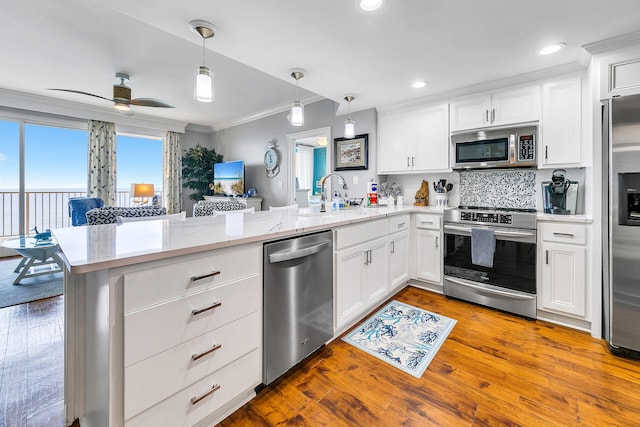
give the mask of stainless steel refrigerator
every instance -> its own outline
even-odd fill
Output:
[[[605,103],[603,109],[603,176],[608,184],[608,191],[603,191],[603,218],[607,218],[608,225],[603,227],[604,260],[603,265],[604,337],[608,342],[613,353],[636,358],[640,357],[640,94],[630,96],[616,97]]]

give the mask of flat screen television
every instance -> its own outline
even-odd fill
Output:
[[[244,194],[244,161],[240,160],[235,161],[216,163],[213,165],[214,187],[213,191],[215,195],[237,196]]]

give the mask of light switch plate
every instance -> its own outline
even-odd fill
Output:
[[[354,175],[353,178],[353,184],[356,185],[357,185],[359,180],[357,175]]]

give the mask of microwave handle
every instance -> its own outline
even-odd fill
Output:
[[[511,164],[515,164],[516,162],[516,135],[514,134],[510,134],[509,137],[509,163]]]

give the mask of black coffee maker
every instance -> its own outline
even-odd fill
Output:
[[[551,181],[546,181],[542,182],[542,190],[543,208],[545,213],[568,215],[569,214],[575,214],[576,210],[577,202],[578,182],[570,180],[566,178],[566,170],[562,169],[555,169],[552,174]]]

